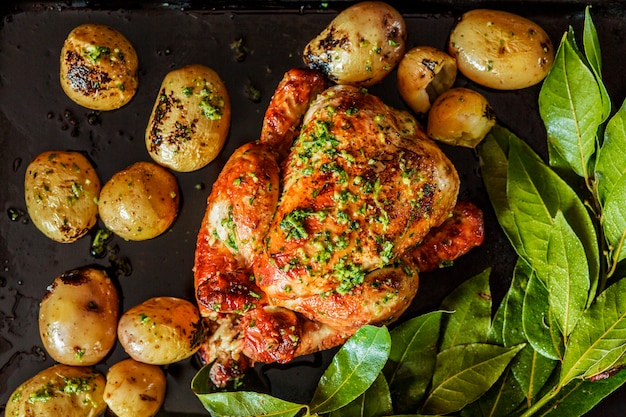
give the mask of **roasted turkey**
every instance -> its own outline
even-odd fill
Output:
[[[312,70],[295,69],[286,73],[274,95],[266,112],[260,140],[243,145],[233,153],[213,186],[198,236],[194,270],[197,303],[211,330],[203,351],[205,361],[214,363],[211,374],[214,383],[222,385],[255,361],[285,363],[297,356],[339,345],[364,324],[387,324],[399,318],[417,294],[419,272],[433,269],[456,258],[483,241],[482,212],[470,203],[457,203],[459,177],[452,163],[409,113],[392,108],[367,91],[346,85],[328,86],[323,76]]]

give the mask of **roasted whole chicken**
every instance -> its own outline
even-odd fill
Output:
[[[260,139],[236,149],[213,186],[197,241],[194,272],[197,303],[211,331],[203,349],[204,361],[214,363],[210,378],[219,386],[236,377],[253,362],[288,362],[296,356],[338,346],[364,324],[387,324],[399,318],[412,301],[418,288],[418,273],[439,267],[483,242],[482,212],[472,204],[457,201],[460,180],[452,163],[409,113],[389,107],[377,97],[347,84],[328,86],[325,77],[310,69],[289,70],[277,88],[266,112]]]

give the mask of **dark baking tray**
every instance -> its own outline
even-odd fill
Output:
[[[53,364],[42,349],[37,330],[37,306],[49,283],[62,272],[92,263],[112,268],[128,258],[133,272],[118,269],[124,310],[152,296],[169,295],[194,300],[192,271],[195,240],[212,182],[235,147],[258,137],[265,108],[278,81],[289,68],[303,66],[301,52],[305,44],[327,24],[337,12],[352,3],[347,1],[323,2],[274,1],[246,2],[129,2],[4,2],[0,8],[2,15],[0,34],[0,197],[3,212],[0,219],[0,415],[11,392],[20,382]],[[139,160],[150,160],[142,138],[162,77],[171,69],[190,63],[203,63],[215,69],[225,81],[232,99],[232,124],[228,141],[218,158],[208,166],[194,173],[176,174],[182,193],[181,211],[173,227],[162,236],[146,242],[126,242],[116,237],[113,242],[118,250],[103,259],[91,256],[89,236],[71,245],[52,242],[35,229],[25,212],[23,180],[27,163],[43,150],[70,149],[88,153],[104,183],[113,173]],[[626,5],[620,2],[540,1],[495,2],[430,0],[392,3],[404,13],[409,29],[409,46],[427,44],[443,48],[455,17],[469,8],[490,7],[514,11],[535,20],[545,28],[556,45],[570,24],[580,34],[585,4],[593,4],[592,11],[604,54],[604,79],[617,107],[626,96],[626,81],[623,76],[624,39],[626,32]],[[64,39],[72,28],[87,21],[112,25],[128,37],[138,52],[140,64],[139,93],[122,109],[97,114],[73,104],[63,93],[58,80],[59,54]],[[442,147],[457,166],[462,181],[461,198],[471,200],[486,212],[486,243],[446,269],[421,275],[421,288],[406,317],[433,310],[450,291],[466,279],[490,267],[495,305],[508,286],[515,256],[494,217],[481,180],[476,154],[471,149]],[[538,86],[515,92],[499,92],[477,87],[460,76],[457,84],[476,88],[488,97],[501,124],[509,127],[545,157],[545,134],[537,109]],[[307,402],[334,350],[300,358],[286,366],[258,366],[258,371],[268,379],[273,393],[289,400]],[[200,365],[194,358],[166,367],[168,391],[164,409],[173,412],[205,412],[190,390],[190,381]],[[621,389],[600,404],[589,416],[626,415],[626,401],[621,401],[626,389]],[[390,104],[404,109],[392,76],[371,90]],[[126,355],[119,346],[99,367],[103,371]],[[246,92],[247,85],[257,86],[262,93],[260,102],[252,102]],[[231,44],[241,39],[246,50],[245,59],[239,60]]]

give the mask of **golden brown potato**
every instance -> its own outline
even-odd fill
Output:
[[[163,233],[169,228],[176,218],[178,213],[180,193],[176,178],[165,168],[151,162],[140,161],[113,175],[102,188],[98,206],[101,219],[107,228],[124,239],[136,241],[151,239]]]
[[[450,145],[474,148],[489,132],[496,122],[495,114],[488,101],[483,95],[476,91],[470,89],[458,87],[449,90],[438,97],[433,104],[428,114],[427,133],[430,138]]]
[[[152,417],[157,413],[163,404],[166,388],[166,378],[160,367],[135,361],[131,359],[126,359],[111,366],[106,375],[106,384],[104,392],[104,400],[110,409],[118,417]]]
[[[207,165],[219,154],[226,140],[230,126],[231,106],[226,86],[215,71],[205,66],[195,64],[169,72],[162,82],[145,134],[146,147],[154,161],[175,171],[188,172],[197,170]]]
[[[60,416],[67,417],[98,417],[106,410],[106,404],[103,399],[103,395],[106,381],[103,375],[88,367],[77,367],[58,364],[40,372],[23,383],[12,393],[7,402],[5,412],[6,417]]]
[[[119,300],[117,291],[113,283],[103,270],[89,267],[85,267],[64,273],[57,277],[49,287],[40,304],[39,315],[39,332],[45,349],[51,357],[62,364],[80,366],[89,366],[97,364],[106,356],[115,344],[117,335],[116,331],[119,314]]]
[[[24,185],[27,211],[35,226],[47,237],[61,243],[71,243],[83,236],[94,226],[97,221],[98,210],[97,201],[101,188],[101,184],[97,174],[89,160],[79,152],[63,151],[48,151],[40,154],[27,166]]]
[[[60,58],[60,79],[62,88],[69,98],[78,104],[89,109],[105,111],[117,109],[128,103],[134,97],[138,84],[138,60],[136,52],[130,41],[115,29],[105,25],[88,23],[78,26],[69,33],[62,47]]]
[[[406,46],[406,27],[404,19],[398,11],[386,3],[377,1],[364,1],[349,7],[337,15],[324,30],[306,45],[303,55],[304,62],[308,67],[322,71],[330,79],[339,84],[348,84],[360,87],[368,87],[378,83],[393,70],[403,56]]]
[[[422,46],[413,48],[406,53],[400,62],[397,73],[397,82],[400,95],[413,111],[417,113],[427,113],[433,101],[442,93],[450,89],[456,80],[457,68],[455,59],[446,53],[436,48],[428,46]]]
[[[138,361],[155,365],[163,365],[173,363],[187,358],[197,352],[204,337],[205,332],[198,308],[188,300],[172,297],[156,297],[147,300],[125,312],[120,319],[118,326],[118,338],[126,353],[132,358]]]
[[[472,81],[487,87],[503,90],[519,89],[535,85],[545,78],[554,61],[554,48],[548,35],[539,25],[518,15],[502,11],[483,9],[476,9],[463,14],[453,28],[449,38],[449,52],[457,61],[459,71]]]

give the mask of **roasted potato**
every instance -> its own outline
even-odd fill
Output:
[[[155,297],[133,307],[124,313],[120,319],[118,326],[118,338],[126,353],[132,358],[138,361],[155,365],[163,365],[173,363],[188,358],[196,352],[204,338],[205,332],[198,308],[188,300],[172,297]]]
[[[153,162],[139,161],[113,175],[102,188],[98,205],[101,220],[108,229],[124,239],[136,241],[151,239],[163,233],[172,225],[178,214],[180,194],[177,181],[173,174],[163,167]]]
[[[438,97],[433,104],[428,114],[427,133],[430,138],[450,145],[473,148],[479,144],[489,132],[496,122],[495,114],[486,97],[476,91],[467,88],[457,87],[449,90]]]
[[[63,90],[70,99],[83,107],[94,110],[107,111],[122,107],[132,99],[136,92],[138,84],[138,58],[134,48],[128,39],[115,29],[105,25],[89,23],[74,28],[68,35],[62,47],[60,58],[60,79]]]
[[[410,108],[417,113],[427,113],[432,103],[439,95],[452,87],[456,79],[457,68],[455,59],[443,51],[430,46],[413,47],[406,53],[398,65],[397,76],[398,89],[401,96]]]
[[[80,366],[89,366],[97,364],[106,356],[115,344],[117,335],[116,331],[119,314],[119,299],[117,291],[112,281],[103,270],[90,267],[86,267],[62,273],[49,287],[40,304],[39,313],[39,332],[45,349],[51,357],[62,364]]]
[[[160,367],[136,361],[132,359],[126,359],[111,366],[106,375],[106,384],[104,392],[104,400],[112,412],[118,417],[152,417],[157,413],[163,404],[166,388],[166,378]]]
[[[551,40],[544,30],[536,23],[518,15],[498,10],[477,9],[464,13],[452,29],[449,39],[448,51],[457,61],[459,71],[471,80],[479,84],[493,89],[510,90],[525,88],[536,84],[543,80],[552,66],[554,59],[554,50]]]
[[[375,1],[365,1],[351,6],[337,15],[322,32],[309,42],[304,49],[303,56],[304,62],[308,67],[322,71],[331,80],[339,84],[348,84],[360,87],[367,87],[377,84],[394,69],[404,54],[406,46],[406,24],[401,14],[391,6],[383,2]]]
[[[205,66],[196,64],[183,67],[169,72],[163,80],[151,114],[145,134],[145,142],[149,153],[155,162],[176,171],[183,172],[195,171],[209,164],[220,152],[226,140],[230,126],[231,106],[227,89],[220,77],[214,70]]]
[[[40,154],[29,164],[26,170],[24,186],[27,211],[34,225],[47,237],[61,243],[70,243],[75,241],[86,234],[97,222],[98,208],[97,201],[101,188],[101,184],[97,174],[89,160],[79,152],[67,151],[48,151]]]
[[[20,385],[11,395],[6,405],[5,417],[61,416],[66,417],[98,417],[106,410],[106,404],[103,399],[103,395],[106,381],[103,375],[88,367],[79,367],[57,364],[40,372]]]

